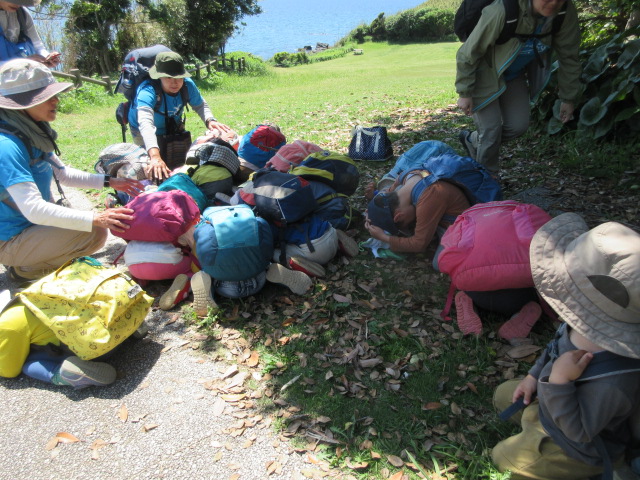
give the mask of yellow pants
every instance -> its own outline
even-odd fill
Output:
[[[582,480],[602,473],[602,468],[591,466],[567,456],[563,451],[544,430],[539,420],[539,407],[537,399],[524,409],[521,415],[520,421],[522,432],[500,442],[493,448],[492,455],[493,461],[501,472],[508,470],[512,472],[511,479],[568,480]],[[494,405],[498,411],[502,411],[512,403],[512,397],[519,380],[511,380],[499,385],[494,395]],[[518,416],[513,415],[512,420],[518,420]]]
[[[25,307],[19,302],[4,310],[0,316],[0,376],[12,378],[17,376],[21,373],[22,367],[30,351],[31,344],[40,345],[54,344],[59,345],[60,343],[53,331],[46,326]]]

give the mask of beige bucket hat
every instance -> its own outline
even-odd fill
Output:
[[[592,342],[606,350],[627,357],[640,358],[640,234],[619,223],[607,222],[589,230],[584,220],[578,214],[566,213],[552,219],[537,232],[532,240],[530,248],[531,265],[534,282],[539,293],[569,325]]]
[[[16,59],[5,62],[0,68],[0,108],[15,110],[26,109],[44,103],[52,97],[73,88],[74,84],[67,82],[57,82],[48,68],[41,63],[26,59]]]

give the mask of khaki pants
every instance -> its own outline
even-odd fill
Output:
[[[499,442],[493,449],[492,454],[493,461],[501,472],[508,470],[512,472],[511,479],[568,480],[576,480],[585,479],[602,473],[602,467],[594,467],[569,457],[563,451],[545,432],[539,420],[538,411],[538,402],[534,401],[520,413],[513,416],[511,420],[520,420],[523,432]],[[513,393],[519,381],[511,380],[500,385],[494,395],[494,405],[499,412],[510,406]]]
[[[91,232],[84,232],[49,226],[35,225],[28,228],[8,241],[0,241],[0,264],[16,267],[17,274],[28,279],[37,279],[58,268],[71,259],[86,255],[91,255],[103,247],[107,240],[108,232],[105,228],[94,227]]]
[[[477,130],[471,133],[470,140],[476,151],[475,160],[486,167],[492,173],[497,173],[499,169],[499,154],[501,143],[519,137],[527,131],[530,118],[530,103],[529,90],[525,76],[522,75],[506,83],[506,90],[501,96],[483,108],[474,113],[473,117]]]

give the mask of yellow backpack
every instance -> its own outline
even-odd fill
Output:
[[[98,261],[90,257],[81,257],[67,263],[54,272],[41,279],[18,294],[24,305],[47,326],[52,330],[58,339],[66,345],[81,359],[90,360],[110,351],[135,332],[144,320],[153,301],[133,280],[115,268],[105,267]]]

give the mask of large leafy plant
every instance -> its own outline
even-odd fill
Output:
[[[578,139],[616,138],[620,140],[633,140],[640,130],[640,40],[637,36],[640,32],[640,28],[636,27],[612,37],[608,42],[583,53],[584,57],[582,80],[584,87],[582,99],[576,110],[576,120],[570,123],[568,127],[575,126]],[[555,134],[566,128],[559,119],[560,102],[550,93],[556,88],[555,70],[549,86],[538,102],[538,114],[540,120],[548,120],[547,127],[548,134]]]

